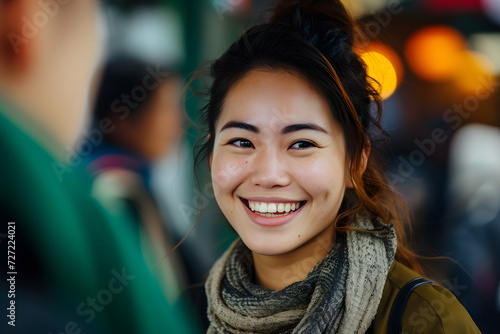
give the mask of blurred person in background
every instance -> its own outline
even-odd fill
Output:
[[[15,253],[8,268],[2,269],[2,289],[1,308],[3,312],[0,328],[2,333],[160,333],[196,333],[196,323],[184,311],[184,306],[180,304],[175,308],[167,301],[143,260],[132,222],[127,215],[111,216],[90,194],[90,180],[77,172],[78,161],[71,148],[82,126],[93,76],[98,66],[98,54],[102,52],[99,1],[53,1],[1,0],[0,5],[0,34],[3,42],[0,48],[0,154],[2,161],[0,169],[0,243],[3,255],[7,256],[7,250]],[[101,131],[105,131],[111,124],[101,124]]]
[[[498,330],[498,321],[500,314],[500,128],[477,123],[465,126],[456,132],[451,144],[450,157],[450,168],[446,225],[448,238],[448,248],[453,258],[457,259],[464,269],[454,268],[449,276],[454,278],[453,284],[464,301],[467,308],[479,327],[486,333],[493,333]]]
[[[144,256],[148,264],[156,274],[170,301],[175,302],[187,279],[183,264],[178,257],[178,252],[167,255],[175,246],[151,190],[151,165],[167,154],[169,150],[176,150],[182,131],[182,119],[179,107],[181,82],[174,70],[129,56],[116,56],[109,60],[105,66],[94,109],[90,135],[82,146],[81,154],[86,169],[93,177],[93,193],[112,212],[128,211],[134,219]],[[99,131],[99,125],[108,121],[113,126],[104,133]]]

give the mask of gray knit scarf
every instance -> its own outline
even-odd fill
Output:
[[[394,259],[397,244],[395,231],[392,225],[386,225],[378,219],[372,221],[360,217],[354,227],[374,232],[370,233],[354,231],[346,233],[344,237],[337,237],[335,248],[311,270],[304,281],[296,282],[278,291],[262,288],[255,283],[252,252],[238,239],[215,264],[210,273],[205,286],[208,299],[208,314],[211,325],[206,333],[350,333],[365,333],[376,315],[389,269]]]

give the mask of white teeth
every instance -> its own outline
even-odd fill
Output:
[[[276,213],[277,209],[277,205],[274,203],[270,203],[269,202],[267,211],[270,213]]]
[[[248,205],[251,210],[264,216],[268,217],[272,217],[280,215],[284,215],[299,209],[301,202],[289,203],[276,203],[260,202],[248,201]]]
[[[278,206],[277,210],[281,213],[285,211],[285,205],[283,203],[279,203]]]
[[[264,202],[261,202],[259,211],[262,213],[267,213],[268,211],[268,204]]]

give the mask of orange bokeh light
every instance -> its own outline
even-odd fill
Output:
[[[409,39],[405,47],[405,55],[409,66],[415,74],[426,80],[439,82],[452,79],[462,60],[462,56],[466,48],[467,44],[460,32],[448,26],[431,26],[420,30],[413,34]]]

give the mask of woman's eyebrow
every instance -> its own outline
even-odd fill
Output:
[[[289,125],[284,128],[283,129],[281,133],[283,134],[287,134],[293,132],[304,130],[311,130],[318,131],[326,133],[329,133],[324,128],[316,124],[312,123],[301,123],[299,124],[295,124]]]
[[[260,132],[258,128],[254,126],[247,123],[234,121],[229,121],[231,122],[227,122],[221,129],[220,132],[221,132],[226,129],[231,128],[238,128],[250,131],[255,133],[259,133]]]
[[[313,123],[301,123],[297,124],[293,124],[287,126],[282,129],[281,134],[286,134],[298,131],[305,130],[312,130],[321,132],[328,133],[325,129],[318,125]],[[261,131],[255,126],[247,123],[235,121],[229,121],[221,128],[221,132],[226,129],[231,128],[237,128],[246,130],[254,133],[258,133]]]

